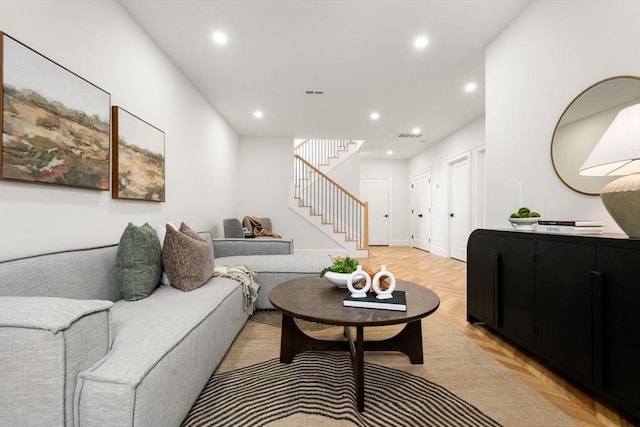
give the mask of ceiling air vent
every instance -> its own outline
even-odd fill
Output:
[[[423,136],[423,133],[399,133],[395,136],[398,138],[419,138]]]
[[[320,90],[307,90],[306,89],[305,94],[310,95],[323,95],[324,92]]]

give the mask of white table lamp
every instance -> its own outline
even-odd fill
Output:
[[[622,109],[616,116],[583,164],[579,171],[579,175],[594,176],[610,176],[621,175],[622,177],[611,182],[601,189],[600,196],[606,209],[620,227],[629,237],[640,238],[640,103]]]

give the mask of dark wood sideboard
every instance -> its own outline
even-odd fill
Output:
[[[478,229],[471,234],[467,248],[467,320],[472,323],[482,323],[584,389],[616,407],[640,423],[640,239],[630,239],[623,235],[597,235],[581,236],[515,231]]]

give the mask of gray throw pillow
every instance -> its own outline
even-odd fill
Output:
[[[205,284],[212,276],[214,271],[214,257],[212,244],[199,236],[184,223],[182,223],[179,230],[167,225],[164,243],[162,250],[162,261],[172,286],[184,291],[190,291]]]
[[[116,256],[116,263],[119,285],[123,299],[131,301],[139,300],[148,297],[158,285],[162,271],[161,260],[161,247],[154,228],[147,224],[140,226],[129,223],[121,237]]]

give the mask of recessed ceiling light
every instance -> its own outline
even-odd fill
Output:
[[[393,153],[393,151],[391,150],[387,150],[386,154],[388,155],[392,155]]]
[[[218,31],[217,31],[213,33],[212,37],[214,42],[219,45],[224,45],[226,44],[228,40],[227,36],[224,32]]]
[[[256,110],[256,112],[255,110],[253,114],[254,116],[254,117],[258,118],[262,118],[263,116],[263,112],[260,110]]]
[[[412,133],[415,134],[419,134],[421,132],[420,128],[415,127],[415,128],[412,129]]]
[[[373,120],[378,120],[380,118],[380,114],[377,112],[373,112],[370,114],[370,118]]]
[[[429,41],[427,37],[423,36],[418,36],[414,41],[414,47],[417,49],[422,49],[426,47],[428,45]]]
[[[477,84],[472,82],[469,83],[464,86],[464,88],[465,92],[469,93],[474,92],[477,88]]]

